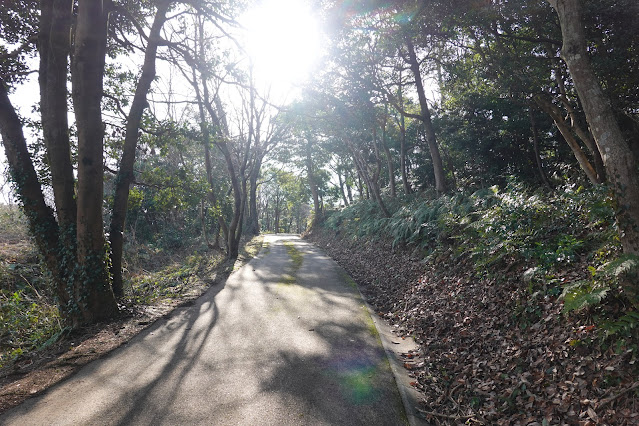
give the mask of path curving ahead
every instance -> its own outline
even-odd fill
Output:
[[[266,235],[265,246],[258,256],[231,275],[225,283],[215,285],[193,305],[176,310],[169,319],[159,321],[125,345],[104,358],[86,366],[68,380],[0,416],[0,425],[187,425],[404,425],[406,421],[403,406],[385,354],[370,317],[357,291],[333,261],[313,246],[292,235]]]

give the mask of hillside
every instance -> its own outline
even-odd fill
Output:
[[[512,187],[500,192],[434,199],[422,196],[397,205],[391,219],[379,217],[373,205],[365,202],[332,214],[306,236],[333,257],[356,279],[370,303],[404,335],[412,335],[422,347],[422,355],[406,364],[415,378],[415,386],[424,394],[423,413],[433,424],[616,424],[638,424],[639,391],[636,330],[639,316],[619,284],[622,266],[614,260],[618,254],[603,194],[589,191],[547,196]]]

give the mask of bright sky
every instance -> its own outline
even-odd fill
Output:
[[[245,42],[247,51],[254,65],[254,74],[258,84],[272,89],[272,95],[278,100],[294,93],[297,86],[304,82],[318,65],[322,55],[322,36],[319,24],[306,0],[258,0],[255,6],[251,8],[240,18],[240,23],[248,30]]]

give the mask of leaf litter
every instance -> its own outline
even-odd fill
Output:
[[[616,350],[597,344],[598,329],[587,313],[568,315],[562,314],[562,302],[555,296],[532,296],[522,277],[526,271],[523,265],[510,264],[497,276],[478,278],[469,259],[456,259],[448,251],[426,262],[418,252],[406,247],[399,248],[384,240],[338,238],[333,231],[315,229],[308,237],[342,265],[357,282],[368,301],[378,310],[378,314],[393,323],[399,336],[412,335],[421,347],[421,355],[404,354],[405,366],[414,380],[411,384],[422,393],[423,401],[419,410],[428,422],[440,425],[467,424],[512,425],[639,425],[639,388],[637,350]],[[566,271],[568,278],[575,272]]]

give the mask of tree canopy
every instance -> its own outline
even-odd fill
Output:
[[[45,0],[7,2],[0,13],[0,127],[10,178],[47,268],[51,271],[61,312],[70,325],[78,325],[107,319],[118,313],[117,299],[123,297],[123,249],[126,239],[137,232],[169,234],[177,229],[199,234],[212,249],[223,248],[230,259],[237,256],[241,235],[268,232],[301,232],[324,218],[326,212],[368,198],[389,218],[392,204],[410,193],[434,193],[433,197],[477,191],[516,180],[551,192],[570,185],[608,185],[614,201],[621,245],[628,255],[639,252],[639,180],[636,163],[639,147],[639,3],[633,0],[537,0],[373,1],[351,2],[336,0],[309,2],[325,45],[316,54],[316,67],[288,99],[263,80],[246,44],[245,11],[253,6],[250,2]],[[280,68],[302,60],[299,45],[289,44],[277,58]],[[39,96],[26,100],[15,96],[30,85]],[[302,37],[304,29],[296,26],[289,37]]]

